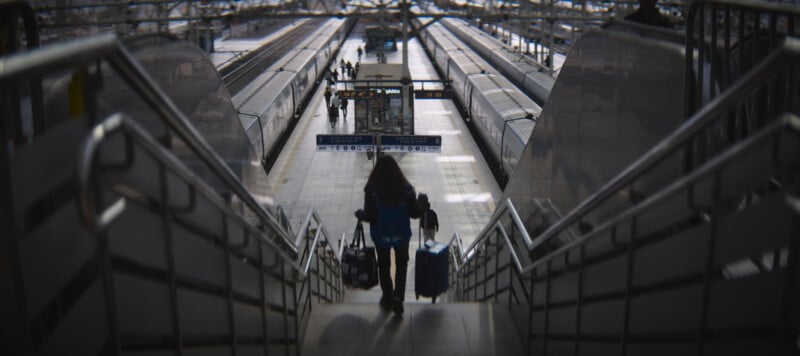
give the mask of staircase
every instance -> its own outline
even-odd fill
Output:
[[[399,315],[384,311],[375,303],[358,303],[354,304],[331,304],[316,306],[311,315],[302,348],[302,355],[511,355],[522,355],[526,352],[507,306],[487,303],[405,303],[405,314]]]
[[[407,303],[403,316],[385,313],[375,304],[344,304],[338,258],[324,225],[312,209],[292,234],[276,212],[263,207],[114,37],[91,38],[0,59],[0,88],[5,120],[18,120],[4,127],[17,127],[37,103],[30,82],[69,75],[69,115],[38,117],[33,138],[6,140],[0,149],[1,228],[0,251],[0,344],[3,355],[177,354],[364,355],[380,354],[537,355],[590,354],[797,355],[800,324],[800,122],[798,111],[800,43],[791,36],[768,35],[770,53],[733,76],[720,77],[720,53],[730,55],[715,35],[690,27],[687,49],[687,122],[565,215],[556,214],[546,199],[534,199],[532,215],[520,215],[510,197],[501,201],[492,219],[473,244],[464,248],[458,235],[451,238],[451,288],[438,304]],[[794,23],[800,10],[778,4],[761,9],[733,0],[694,2],[689,23],[714,23],[721,17],[768,18],[767,24]],[[101,72],[116,72],[153,111],[147,118],[121,114],[99,117],[95,93],[102,89]],[[631,196],[628,206],[614,205],[611,218],[595,219],[610,210],[609,201],[618,196]],[[548,221],[542,230],[530,229],[530,221]]]
[[[687,121],[562,217],[545,197],[526,197],[533,208],[523,216],[513,207],[514,196],[501,202],[488,226],[468,249],[460,250],[457,235],[451,248],[454,252],[451,290],[455,301],[503,303],[510,309],[530,355],[598,354],[797,355],[800,330],[800,169],[800,118],[798,112],[797,70],[800,65],[800,41],[775,28],[724,28],[716,25],[720,18],[759,18],[772,25],[798,19],[800,9],[725,1],[698,1],[691,5],[687,46]],[[754,50],[753,37],[769,41],[757,57]],[[529,176],[514,174],[521,184],[532,184]],[[749,62],[735,61],[745,56]]]
[[[8,355],[54,355],[194,353],[213,354],[259,353],[295,355],[313,304],[342,301],[338,258],[323,223],[312,208],[293,234],[279,210],[259,202],[231,168],[237,165],[224,160],[114,36],[100,36],[52,46],[44,49],[0,58],[0,94],[9,112],[27,112],[26,106],[44,106],[50,116],[29,139],[9,141],[0,148],[0,180],[3,191],[0,278],[4,290],[0,303],[2,313],[0,349]],[[102,118],[97,109],[103,96],[124,93],[130,103],[142,102],[150,111],[138,118],[122,111]],[[64,106],[47,104],[28,98],[28,81],[47,81],[54,89],[51,95],[67,98]],[[7,127],[25,127],[25,115],[7,115]],[[194,70],[209,70],[210,61],[192,61]],[[68,106],[69,113],[53,115]]]

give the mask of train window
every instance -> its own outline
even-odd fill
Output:
[[[308,71],[302,71],[303,74],[299,76],[298,80],[297,81],[297,85],[300,92],[304,92],[305,89],[308,84],[308,74],[307,76]]]

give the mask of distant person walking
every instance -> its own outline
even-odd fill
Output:
[[[332,97],[331,98],[330,106],[336,107],[338,111],[340,101],[337,92],[334,92]]]
[[[358,61],[360,62],[363,52],[362,48],[359,46],[357,49]]]
[[[348,99],[340,99],[340,108],[342,112],[342,117],[346,122],[348,103]]]
[[[330,102],[332,94],[332,93],[329,86],[326,86],[325,89],[324,96],[326,104],[326,107],[330,106]]]
[[[382,64],[386,63],[386,59],[385,54],[383,48],[381,48],[378,50],[377,57],[377,62]]]
[[[331,129],[334,129],[336,124],[338,120],[338,109],[336,106],[330,105],[332,106],[328,107],[328,111],[329,121]]]

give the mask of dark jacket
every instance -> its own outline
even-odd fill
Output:
[[[427,209],[422,212],[420,219],[420,227],[424,229],[434,229],[438,232],[439,225],[438,221],[438,217],[436,213],[433,209]]]
[[[338,109],[334,106],[332,106],[328,108],[329,121],[332,122],[338,121],[337,120],[339,115],[338,113]]]
[[[383,199],[377,196],[375,191],[371,185],[368,185],[365,190],[364,205],[364,220],[370,223],[370,232],[371,238],[377,247],[384,247],[395,246],[402,242],[409,242],[411,234],[410,218],[419,218],[421,213],[416,198],[416,194],[413,186],[408,185],[401,201],[391,201]],[[407,216],[402,215],[381,216],[379,209],[392,213],[391,210],[401,206],[405,206],[405,212]],[[385,221],[379,222],[380,219],[401,219],[405,221],[391,221],[395,228],[385,226]]]

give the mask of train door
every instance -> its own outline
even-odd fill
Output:
[[[464,101],[465,111],[465,115],[468,122],[472,119],[473,108],[472,110],[473,100],[473,95],[474,87],[470,81],[465,76],[464,87],[465,88],[464,95],[465,103]]]
[[[293,111],[295,117],[299,116],[302,110],[302,109],[298,100],[298,88],[296,82],[292,81],[290,85],[291,99],[291,106],[293,108],[292,113]],[[290,120],[293,118],[287,118]]]
[[[314,79],[314,81],[318,84],[323,77],[319,69],[318,59],[316,55],[313,62],[315,76]]]

